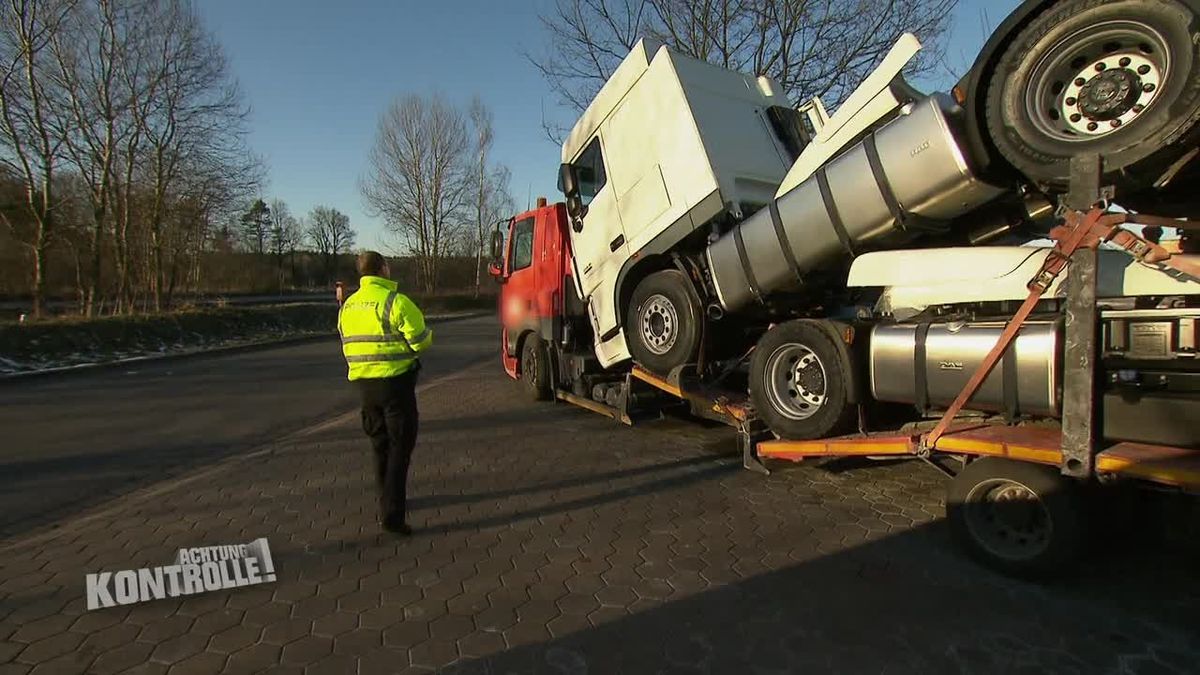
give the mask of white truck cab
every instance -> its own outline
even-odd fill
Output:
[[[630,357],[619,326],[621,311],[616,284],[623,268],[652,244],[654,253],[663,253],[696,231],[707,232],[708,223],[728,210],[737,214],[747,205],[761,206],[772,198],[794,160],[772,129],[767,112],[773,108],[791,110],[777,85],[767,77],[750,77],[688,57],[645,39],[636,45],[580,118],[563,145],[564,179],[578,183],[580,204],[572,212],[572,244],[580,296],[586,300],[597,339],[597,352],[604,366]]]
[[[701,247],[721,233],[714,226],[737,223],[809,177],[859,135],[903,104],[892,87],[900,72],[921,47],[915,36],[905,34],[880,65],[831,117],[818,97],[794,109],[772,78],[745,75],[685,56],[650,40],[639,41],[578,120],[563,145],[560,187],[568,197],[577,290],[586,303],[596,338],[596,353],[603,367],[631,358],[622,324],[631,290],[627,285],[641,277],[636,268],[663,268],[665,257],[686,239]]]

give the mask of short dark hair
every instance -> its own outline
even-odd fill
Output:
[[[383,274],[384,268],[387,264],[386,259],[378,252],[371,250],[365,250],[357,256],[356,266],[358,273],[362,276],[379,276]]]

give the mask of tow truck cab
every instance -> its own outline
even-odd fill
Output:
[[[531,337],[543,343],[553,343],[554,337],[563,335],[561,328],[565,315],[583,316],[574,283],[573,265],[567,230],[567,217],[564,203],[547,204],[545,198],[539,198],[535,208],[515,216],[506,223],[501,223],[493,237],[490,273],[500,285],[499,312],[501,319],[501,352],[504,369],[510,377],[521,380],[520,355]]]

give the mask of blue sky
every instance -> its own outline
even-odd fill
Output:
[[[346,212],[359,235],[359,245],[392,249],[381,222],[367,215],[358,187],[380,114],[397,95],[439,93],[463,105],[478,93],[495,115],[495,158],[511,167],[513,196],[522,208],[530,196],[557,197],[554,189],[559,153],[541,131],[542,110],[554,111],[555,100],[522,52],[545,49],[537,11],[554,0],[374,0],[200,0],[198,9],[221,41],[252,108],[250,144],[266,160],[270,178],[263,197],[284,199],[298,217],[320,203]],[[993,28],[1019,0],[960,0],[949,50],[951,65],[965,69],[987,35],[981,23],[984,11]],[[928,88],[948,86],[955,79],[946,74],[920,85]]]

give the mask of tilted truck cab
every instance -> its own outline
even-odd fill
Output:
[[[728,213],[738,218],[770,201],[794,160],[775,128],[799,124],[799,118],[773,80],[747,76],[680,55],[652,41],[638,42],[575,125],[562,147],[562,161],[578,187],[579,210],[572,218],[571,239],[579,274],[579,284],[597,335],[596,352],[605,366],[630,358],[622,331],[623,299],[627,302],[633,285],[650,272],[671,267],[670,258],[663,257],[686,240],[702,248],[710,232],[710,225]]]
[[[794,110],[771,78],[747,76],[708,64],[647,41],[639,42],[585,111],[562,146],[561,186],[566,188],[572,243],[578,265],[580,290],[588,306],[601,365],[608,366],[633,358],[665,370],[695,357],[697,335],[658,338],[658,324],[677,325],[668,302],[640,312],[632,304],[641,282],[656,273],[673,270],[699,277],[696,295],[715,312],[735,311],[775,290],[793,290],[809,271],[839,262],[846,254],[910,241],[932,225],[943,226],[1006,192],[979,180],[961,148],[963,110],[945,95],[924,99],[906,83],[900,73],[921,47],[915,37],[905,34],[871,74],[830,117],[819,99]],[[680,269],[678,255],[702,256],[699,270]],[[698,313],[698,307],[674,308],[674,316]]]

